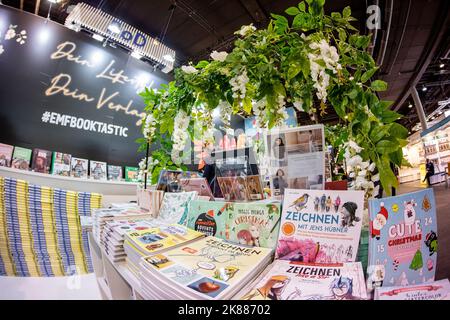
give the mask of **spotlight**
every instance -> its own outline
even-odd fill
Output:
[[[101,42],[104,40],[104,37],[98,34],[93,34],[92,38],[93,36],[93,40],[94,39]]]
[[[427,91],[427,87],[423,86],[422,89],[423,92]]]
[[[48,0],[48,2],[56,4],[57,3],[61,2],[61,0]]]
[[[445,64],[443,63],[442,62],[439,66],[441,69],[445,67]]]
[[[410,103],[408,106],[409,109],[410,107],[410,109],[414,106]]]
[[[119,24],[116,22],[111,23],[108,27],[108,29],[111,33],[115,34],[119,34],[121,30]]]

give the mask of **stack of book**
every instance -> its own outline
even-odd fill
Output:
[[[109,209],[104,208],[100,209],[92,210],[92,214],[94,219],[93,224],[93,235],[97,242],[102,246],[103,230],[107,222],[117,220],[128,220],[147,219],[151,218],[151,215],[138,209],[113,208]]]
[[[30,221],[34,243],[34,251],[36,260],[40,269],[41,276],[59,276],[64,274],[62,267],[62,261],[58,250],[56,230],[53,223],[52,196],[52,189],[50,188],[33,185],[28,185],[28,200]]]
[[[185,245],[194,240],[199,238],[204,237],[203,233],[192,230],[184,226],[175,224],[169,224],[143,230],[138,230],[130,231],[125,234],[125,238],[124,247],[126,255],[127,266],[134,274],[139,275],[139,265],[141,258],[149,255],[163,252],[171,248],[182,245]]]
[[[243,290],[243,294],[236,295],[236,298],[246,300],[364,300],[368,298],[366,288],[363,270],[360,262],[339,264],[315,264],[296,262],[281,260],[275,260],[259,277]]]
[[[140,268],[141,290],[145,299],[182,299],[191,300],[196,299],[200,300],[211,299],[230,299],[265,269],[272,259],[273,250],[265,248],[245,246],[231,243],[215,237],[205,237],[191,243],[174,248],[159,254],[148,256],[141,259]]]
[[[141,220],[118,220],[107,222],[104,228],[102,236],[102,246],[107,254],[111,261],[116,262],[125,261],[126,255],[124,249],[125,232],[145,230],[155,227],[156,223],[151,219],[143,219]]]
[[[25,181],[6,178],[4,180],[5,212],[8,240],[10,251],[15,268],[15,271],[18,276],[39,276],[40,272],[37,266],[33,249],[33,242],[32,231],[29,218],[27,200],[28,196],[27,189],[27,184]]]
[[[5,216],[6,216],[5,208],[4,185],[4,178],[0,176],[0,275],[5,276],[11,276],[15,274],[13,263],[8,244],[8,240],[6,224]]]

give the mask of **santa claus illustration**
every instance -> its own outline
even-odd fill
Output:
[[[382,228],[386,225],[388,217],[388,212],[386,208],[384,206],[384,202],[380,202],[380,209],[373,221],[370,221],[370,229],[372,238],[376,237],[377,240],[381,239],[380,238],[380,233]]]

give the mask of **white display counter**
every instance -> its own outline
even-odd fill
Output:
[[[73,191],[84,192],[98,193],[103,195],[103,206],[107,206],[112,203],[116,202],[120,203],[132,201],[136,201],[137,188],[138,184],[124,181],[101,181],[89,179],[79,179],[72,177],[66,177],[39,173],[0,166],[0,176],[24,180],[32,184]]]

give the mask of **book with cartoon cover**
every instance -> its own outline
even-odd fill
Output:
[[[107,166],[106,162],[94,161],[90,160],[90,178],[96,180],[107,180]]]
[[[108,172],[108,180],[113,181],[121,181],[122,179],[122,167],[120,166],[109,165],[107,166]]]
[[[444,279],[438,281],[430,282],[417,285],[402,286],[392,287],[377,287],[375,290],[374,300],[450,300],[450,283],[448,279]]]
[[[208,236],[214,236],[223,239],[227,239],[229,231],[226,227],[228,221],[227,218],[228,216],[227,209],[231,203],[219,201],[194,200],[190,202],[188,209],[187,227],[203,233]]]
[[[55,175],[66,176],[70,176],[71,170],[71,164],[72,156],[69,154],[67,154],[59,152],[54,152],[53,155],[52,168],[51,173]]]
[[[311,264],[281,260],[275,260],[259,278],[252,284],[252,288],[240,298],[243,300],[364,300],[368,298],[366,288],[363,269],[360,262],[339,264]]]
[[[357,254],[362,224],[362,215],[364,207],[364,191],[303,190],[299,189],[285,189],[281,225],[276,252],[276,256],[280,259],[310,263],[333,263],[354,262]]]
[[[12,157],[13,153],[14,147],[10,145],[0,143],[0,166],[9,167],[11,166]]]
[[[265,248],[243,246],[231,243],[215,237],[205,237],[185,245],[167,251],[161,254],[145,257],[142,261],[142,267],[153,275],[153,278],[177,290],[178,294],[186,298],[207,299],[220,299],[229,298],[245,285],[267,265],[271,258],[273,250]]]
[[[138,177],[139,172],[139,168],[137,167],[132,167],[126,166],[125,169],[125,181],[130,182],[139,182]]]
[[[19,147],[15,146],[17,147],[14,147],[13,157],[11,167],[17,169],[25,170],[29,170],[32,152],[32,150],[30,149]]]
[[[369,200],[369,243],[368,278],[367,286],[369,290],[382,286],[395,286],[416,285],[427,282],[434,281],[438,248],[438,236],[435,198],[432,188],[392,197]]]
[[[174,224],[172,225],[167,225],[141,230],[133,230],[125,233],[126,240],[131,242],[142,254],[147,255],[167,249],[171,247],[185,243],[204,236],[204,234],[180,225]]]

